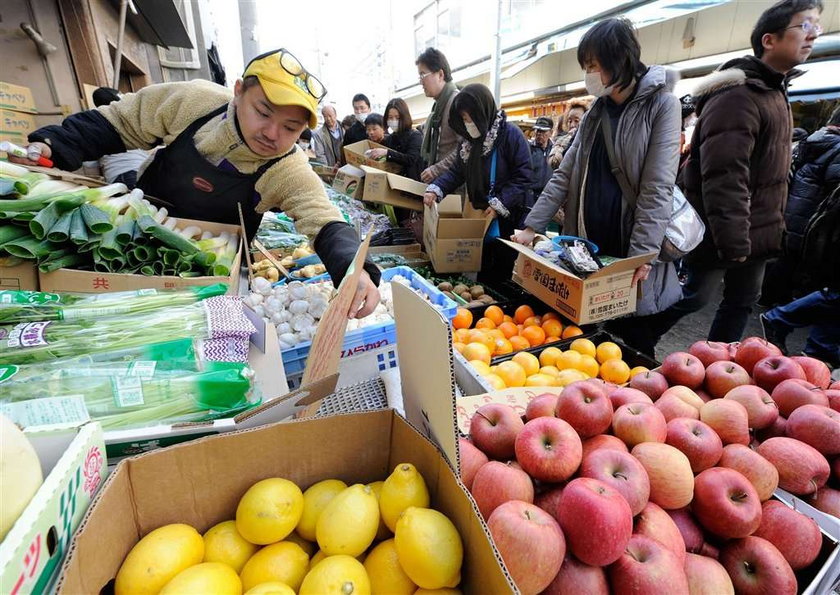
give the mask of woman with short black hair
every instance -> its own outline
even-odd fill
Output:
[[[374,149],[370,151],[370,158],[376,158],[386,157],[386,161],[402,166],[402,175],[419,181],[423,163],[420,154],[423,135],[412,126],[412,120],[408,106],[402,98],[396,98],[389,101],[384,111],[386,128],[391,132],[382,143],[388,149]]]

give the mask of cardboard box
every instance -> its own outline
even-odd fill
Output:
[[[362,200],[369,202],[386,204],[416,211],[422,211],[423,207],[422,197],[428,185],[393,173],[384,172],[367,166],[362,166],[365,176],[365,182]]]
[[[37,265],[33,262],[24,262],[14,266],[0,266],[0,290],[31,291],[39,291],[39,275]]]
[[[520,253],[514,267],[513,280],[524,289],[577,324],[595,323],[636,312],[637,287],[631,284],[634,272],[638,267],[653,260],[658,254],[653,253],[617,260],[584,279],[564,270],[536,254],[531,249],[507,240],[501,240]]]
[[[234,295],[238,294],[242,253],[240,249],[232,265],[230,274],[225,277],[207,276],[203,277],[183,278],[176,276],[149,276],[138,274],[105,273],[70,269],[62,269],[46,274],[38,273],[41,291],[46,292],[100,293],[109,292],[130,291],[140,289],[179,289],[191,286],[204,286],[219,283],[228,284],[228,293]],[[203,230],[218,234],[223,231],[240,234],[239,226],[183,219],[179,219],[179,227],[183,228],[194,224]]]
[[[353,198],[361,199],[363,192],[365,181],[365,172],[361,169],[353,165],[348,164],[337,170],[331,187],[344,194]]]
[[[0,108],[0,141],[8,141],[20,146],[26,146],[28,143],[28,135],[33,132],[38,128],[34,117],[30,114],[4,108]],[[4,156],[7,154],[3,151],[0,156]]]
[[[34,114],[38,113],[31,91],[28,87],[20,86],[5,82],[0,81],[0,108],[12,110]]]
[[[471,272],[480,270],[485,235],[491,221],[467,201],[461,207],[461,196],[449,195],[434,207],[425,207],[424,218],[424,243],[434,269],[437,273]]]
[[[98,423],[94,422],[75,427],[43,426],[25,432],[38,454],[44,476],[44,482],[12,528],[0,544],[0,592],[21,595],[31,593],[49,593],[58,575],[58,571],[69,547],[71,539],[86,512],[93,497],[105,480],[106,470],[102,429]]]
[[[367,166],[380,170],[393,173],[398,173],[402,172],[402,166],[398,164],[390,162],[371,159],[365,156],[365,151],[376,148],[387,149],[385,146],[368,140],[363,140],[348,145],[344,147],[345,162],[358,167]]]

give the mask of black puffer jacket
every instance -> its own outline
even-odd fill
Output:
[[[800,252],[804,234],[808,223],[821,203],[840,182],[840,128],[832,127],[824,127],[800,142],[796,164],[796,171],[791,183],[785,213],[786,235],[786,250],[788,255],[797,256]]]

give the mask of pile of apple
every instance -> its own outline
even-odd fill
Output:
[[[689,351],[669,354],[658,371],[640,372],[621,388],[596,378],[569,384],[560,395],[540,394],[528,404],[524,422],[509,405],[490,403],[479,408],[470,421],[470,440],[460,439],[462,480],[471,492],[508,569],[523,594],[598,593],[668,594],[728,593],[792,595],[798,592],[795,572],[814,563],[823,545],[820,529],[811,518],[770,497],[779,486],[823,511],[840,517],[840,491],[825,484],[840,485],[840,386],[830,385],[830,370],[818,359],[783,356],[776,347],[762,339],[752,337],[736,345],[697,342]]]

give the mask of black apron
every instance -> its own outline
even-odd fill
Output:
[[[180,133],[171,144],[157,151],[152,162],[146,169],[136,185],[146,193],[173,204],[170,216],[236,225],[240,223],[237,206],[241,203],[248,241],[255,235],[262,217],[256,210],[255,184],[262,174],[278,161],[293,153],[295,148],[285,155],[266,162],[251,174],[226,170],[212,164],[196,150],[193,138],[196,131],[207,122],[227,109],[227,104],[196,120]]]

